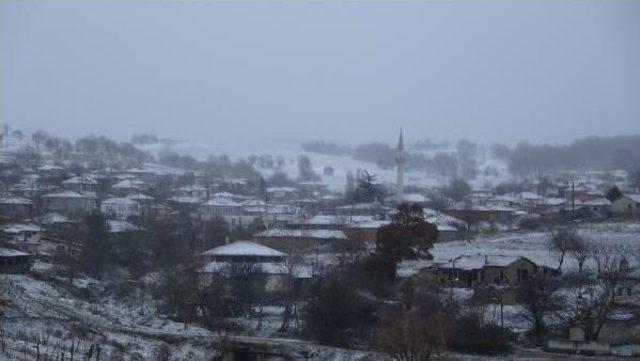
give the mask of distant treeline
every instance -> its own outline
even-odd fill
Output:
[[[561,170],[596,170],[605,171],[617,169],[623,169],[634,173],[640,168],[640,135],[633,135],[629,136],[597,137],[589,137],[576,140],[572,144],[556,146],[552,145],[534,145],[527,143],[521,143],[512,149],[502,145],[496,145],[492,146],[492,152],[495,157],[505,160],[512,175],[523,177]]]
[[[331,155],[347,155],[352,153],[352,148],[348,146],[344,145],[339,145],[331,142],[319,141],[313,141],[309,142],[302,143],[302,149],[308,152]]]
[[[225,154],[217,156],[211,155],[204,161],[200,161],[189,155],[180,155],[172,151],[165,151],[160,154],[158,159],[159,163],[165,165],[193,171],[201,171],[213,176],[226,176],[241,177],[251,179],[259,179],[260,175],[249,161],[243,158],[233,161]]]
[[[469,179],[475,178],[480,172],[478,163],[478,159],[483,153],[483,149],[473,142],[463,140],[458,142],[452,151],[441,151],[431,156],[418,152],[407,152],[407,167],[410,169],[424,171],[442,177],[461,177]],[[357,146],[352,155],[354,159],[375,163],[382,168],[391,168],[395,166],[395,159],[397,155],[397,149],[383,143],[370,143]]]

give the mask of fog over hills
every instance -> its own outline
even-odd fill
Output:
[[[58,135],[76,137],[92,132],[123,140],[135,133],[152,131],[160,136],[212,145],[286,147],[304,140],[325,139],[352,145],[373,141],[393,141],[401,125],[412,139],[429,138],[455,141],[461,138],[488,143],[498,141],[512,144],[526,139],[538,143],[564,143],[588,135],[611,135],[640,133],[640,22],[634,21],[640,11],[639,2],[473,2],[343,3],[293,4],[142,2],[38,2],[2,1],[0,27],[0,119],[26,131],[46,129]]]

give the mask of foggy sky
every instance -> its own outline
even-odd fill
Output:
[[[393,142],[402,124],[409,142],[424,137],[453,140],[463,137],[484,142],[529,140],[548,143],[566,142],[580,136],[640,133],[640,1],[593,1],[535,2],[509,1],[432,1],[349,3],[306,3],[300,2],[256,3],[115,1],[110,3],[91,1],[0,1],[0,120],[27,131],[43,128],[56,135],[76,137],[90,133],[103,134],[123,140],[138,132],[151,132],[163,137],[221,143],[292,141],[299,139],[331,139],[350,144],[376,140]]]

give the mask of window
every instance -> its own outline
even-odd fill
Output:
[[[528,279],[528,270],[526,269],[518,269],[517,272],[517,277],[518,281],[524,281]]]

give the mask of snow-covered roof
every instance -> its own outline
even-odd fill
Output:
[[[106,199],[101,202],[103,205],[108,204],[114,204],[129,205],[134,206],[139,204],[134,200],[130,198],[126,197],[113,197],[115,198],[110,198]]]
[[[112,233],[119,233],[142,230],[141,229],[141,228],[129,222],[121,220],[108,220],[107,223],[107,227],[109,232]]]
[[[0,248],[0,257],[13,257],[28,256],[29,254],[18,250],[6,248]]]
[[[577,199],[575,200],[575,204],[578,206],[607,206],[611,205],[611,202],[607,199],[603,197],[598,197],[600,198],[596,198],[585,200],[586,201],[581,201]]]
[[[524,191],[524,192],[519,193],[519,197],[526,200],[539,200],[543,199],[543,197],[535,193],[531,192]]]
[[[455,217],[447,215],[441,212],[428,208],[424,208],[424,216],[426,221],[433,224],[440,225],[447,225],[460,227],[465,228],[468,226],[466,222]]]
[[[88,194],[82,194],[74,191],[68,190],[67,190],[59,192],[46,194],[42,196],[45,198],[93,198],[92,196],[87,193]]]
[[[7,224],[2,227],[2,229],[5,233],[9,233],[14,234],[25,232],[38,232],[42,231],[42,228],[37,225],[29,223],[28,224],[24,223],[10,223],[12,224]]]
[[[37,170],[42,171],[60,170],[63,170],[64,168],[59,166],[51,165],[43,165],[45,166],[38,167]]]
[[[286,254],[266,246],[250,241],[237,241],[232,243],[214,248],[203,252],[203,255],[208,256],[245,256],[268,257],[282,257]]]
[[[230,198],[238,197],[234,194],[229,192],[217,192],[212,195],[213,198],[217,197]]]
[[[454,232],[458,231],[458,229],[450,225],[443,223],[436,223],[437,230],[443,232]]]
[[[138,188],[143,185],[144,185],[144,181],[137,179],[125,179],[113,185],[112,188]]]
[[[0,204],[10,204],[29,205],[33,205],[34,203],[30,200],[28,198],[20,197],[9,197],[5,198],[0,198]]]
[[[134,193],[128,195],[127,198],[132,199],[137,201],[144,200],[153,200],[155,199],[151,196],[141,193]]]
[[[223,197],[215,197],[210,199],[203,203],[203,205],[212,206],[228,206],[241,207],[241,204],[238,203],[229,198]]]
[[[293,187],[289,187],[283,186],[281,187],[268,187],[267,186],[266,191],[270,193],[273,192],[296,192],[297,190],[297,188]]]
[[[640,194],[625,194],[624,196],[630,199],[634,202],[636,203],[640,203]]]
[[[259,262],[250,264],[254,267],[255,272],[266,274],[288,274],[287,266],[283,263],[273,262]],[[234,263],[221,261],[213,261],[204,265],[199,271],[202,273],[215,273],[227,271]],[[312,268],[305,265],[292,268],[292,274],[297,278],[312,278]]]
[[[328,239],[347,239],[346,235],[342,231],[336,230],[329,230],[325,229],[315,230],[306,230],[284,229],[275,228],[266,230],[255,235],[255,237],[282,237],[305,238]]]
[[[170,198],[168,198],[172,201],[177,203],[190,204],[196,204],[201,203],[201,199],[196,197],[184,196],[174,196]]]
[[[544,199],[543,204],[553,206],[557,206],[562,205],[567,201],[563,198],[554,198],[548,197]]]
[[[515,212],[515,209],[507,207],[498,206],[492,205],[483,206],[461,202],[458,202],[448,209],[453,210],[457,210],[462,211],[466,210],[473,211],[485,211],[490,212],[488,211],[499,212]]]
[[[356,216],[348,217],[350,216],[328,215],[316,215],[306,219],[302,219],[297,223],[305,225],[318,225],[322,226],[329,225],[344,225],[353,222],[363,221],[368,221],[374,219],[370,216]]]
[[[386,219],[379,220],[377,219],[371,219],[371,220],[360,222],[352,222],[354,223],[348,225],[349,228],[377,228],[375,229],[382,227],[391,223],[391,221]]]
[[[59,223],[66,223],[71,221],[65,216],[55,212],[51,212],[46,214],[45,214],[37,218],[38,222],[42,224],[47,225]]]
[[[66,184],[89,184],[96,185],[97,181],[91,176],[77,176],[65,180],[61,183]]]
[[[428,200],[424,195],[417,193],[405,193],[407,194],[403,194],[403,196],[402,201],[406,202],[419,203],[423,203],[427,201]]]
[[[534,263],[530,260],[524,257],[507,255],[484,255],[479,254],[475,255],[461,255],[447,262],[437,263],[432,264],[434,268],[452,269],[471,270],[476,270],[481,269],[484,267],[505,267],[513,263],[522,258]]]
[[[357,209],[361,210],[364,209],[376,209],[385,208],[380,203],[374,202],[370,202],[372,203],[360,203],[348,205],[340,206],[336,207],[336,209],[344,210]]]

